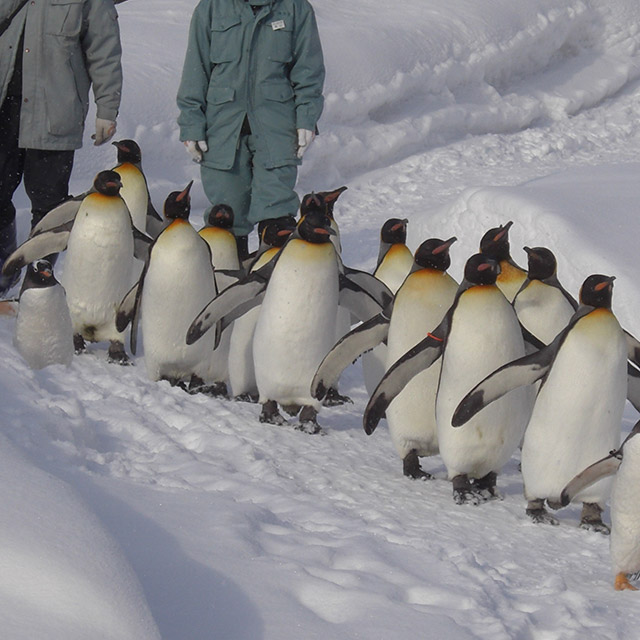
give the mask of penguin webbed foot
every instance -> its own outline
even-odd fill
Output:
[[[544,499],[538,499],[534,500],[529,500],[525,513],[535,524],[546,524],[554,526],[560,525],[558,519],[548,513],[544,506]]]
[[[636,591],[639,589],[630,583],[630,578],[634,580],[634,576],[629,576],[622,572],[615,575],[614,585],[614,589],[618,591],[627,590]]]
[[[423,470],[420,465],[416,449],[412,449],[403,459],[403,475],[409,478],[413,479],[428,480],[434,478],[431,474]]]
[[[497,472],[490,472],[483,477],[472,481],[472,486],[474,491],[477,491],[484,501],[495,500],[504,500],[503,496],[497,492],[496,486],[497,480]]]
[[[74,334],[73,337],[74,349],[76,356],[81,354],[86,353],[86,342],[81,334]]]
[[[123,342],[117,341],[110,341],[110,345],[108,349],[108,362],[124,366],[129,366],[133,364],[129,357],[125,351]],[[74,342],[75,344],[75,337]]]
[[[200,380],[200,384],[192,387],[191,384],[193,381],[194,376],[192,376],[189,387],[189,393],[193,394],[197,393],[201,393],[207,396],[217,398],[228,398],[228,389],[226,383],[223,381],[217,381],[211,384],[206,384],[198,378]]]
[[[610,527],[602,521],[601,515],[603,510],[597,503],[583,503],[580,522],[580,528],[585,530],[592,531],[606,535],[610,535],[611,531]]]
[[[481,490],[473,486],[469,478],[466,474],[461,474],[452,478],[453,490],[453,499],[456,505],[472,505],[476,506],[487,501],[487,498],[483,496]]]
[[[326,433],[320,426],[317,421],[317,410],[311,406],[303,406],[299,418],[299,422],[295,429],[311,435],[326,435]]]
[[[286,419],[279,413],[276,401],[270,400],[262,404],[262,410],[259,418],[259,422],[281,426],[286,424]]]
[[[256,404],[259,399],[258,394],[247,392],[234,396],[233,400],[240,402],[246,402]]]
[[[323,406],[328,407],[339,406],[350,403],[352,404],[353,400],[349,397],[338,392],[337,388],[333,387],[329,387],[327,391],[323,400]]]

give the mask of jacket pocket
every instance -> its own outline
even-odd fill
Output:
[[[293,99],[294,95],[293,88],[288,84],[272,84],[264,83],[261,88],[265,99],[278,102],[285,102]]]
[[[46,34],[68,37],[73,37],[78,36],[82,27],[84,0],[51,0],[47,10],[46,21]]]
[[[213,86],[208,88],[207,95],[207,102],[213,104],[222,104],[233,101],[235,96],[235,91],[233,88],[221,87],[217,87]]]
[[[293,54],[292,48],[293,24],[293,17],[289,14],[275,14],[271,20],[263,26],[263,42],[268,59],[278,62],[288,62],[292,60]]]
[[[211,33],[210,58],[213,63],[221,63],[239,59],[240,57],[242,42],[242,35],[241,22],[239,16],[229,15],[216,15],[212,16]]]

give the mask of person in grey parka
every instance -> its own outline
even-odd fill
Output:
[[[294,190],[299,165],[303,154],[313,139],[323,106],[324,63],[314,12],[308,0],[200,0],[193,14],[181,82],[178,94],[180,137],[195,161],[200,162],[203,188],[212,206],[223,203],[231,206],[234,212],[234,231],[240,257],[244,257],[248,250],[248,235],[258,222],[296,213],[300,201]]]
[[[103,144],[114,135],[122,88],[120,34],[113,0],[1,0],[0,8],[0,268],[16,244],[15,208],[11,198],[22,180],[32,206],[32,228],[50,210],[69,197],[68,190],[75,149],[82,146],[83,131],[89,103],[89,90],[92,85],[97,111],[94,139],[96,145]],[[11,279],[0,277],[0,294],[13,284]]]

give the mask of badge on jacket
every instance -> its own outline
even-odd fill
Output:
[[[285,28],[285,24],[284,20],[278,20],[271,23],[272,28],[275,32],[275,30],[280,30]]]

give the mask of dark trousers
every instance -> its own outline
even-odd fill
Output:
[[[32,208],[32,227],[53,208],[69,197],[68,190],[74,155],[74,150],[49,150],[23,149],[18,146],[21,96],[6,96],[0,111],[0,230],[14,223],[16,211],[11,199],[23,178],[25,190],[31,202]]]

